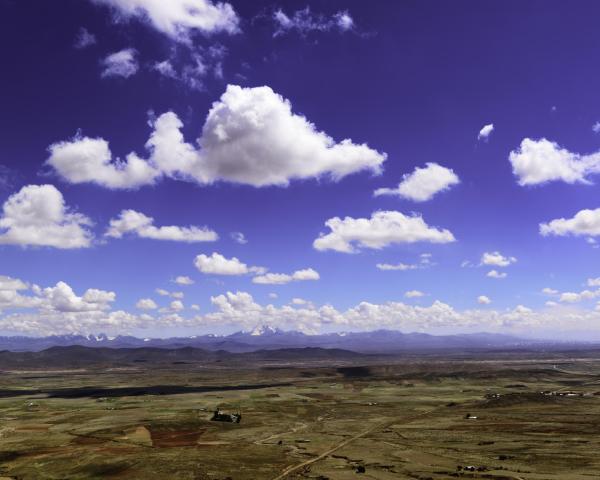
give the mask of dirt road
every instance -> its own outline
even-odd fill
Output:
[[[318,455],[318,456],[303,462],[286,468],[281,474],[271,480],[281,480],[285,478],[289,475],[303,468],[326,458],[338,450],[363,437],[381,428],[383,428],[403,422],[409,422],[428,414],[435,410],[429,410],[404,419],[386,420],[375,424],[362,432],[347,439],[341,442],[335,446]]]

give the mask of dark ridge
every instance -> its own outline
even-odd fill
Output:
[[[258,350],[253,352],[233,353],[222,350],[210,351],[188,346],[176,349],[168,349],[156,347],[128,348],[88,347],[76,345],[72,346],[55,346],[42,351],[30,352],[20,352],[0,351],[0,366],[5,369],[30,367],[35,368],[49,368],[66,367],[73,368],[93,366],[120,365],[147,363],[162,365],[184,365],[198,363],[205,364],[215,362],[223,362],[235,364],[242,364],[252,362],[301,362],[350,360],[367,357],[367,355],[340,349],[328,349],[316,347],[294,348],[288,348],[276,350]]]
[[[372,373],[369,367],[363,366],[354,366],[352,367],[341,367],[337,369],[337,372],[342,374],[346,378],[360,378],[371,377]]]
[[[253,390],[269,388],[290,386],[290,383],[272,383],[270,384],[254,384],[234,385],[212,386],[195,386],[163,385],[136,387],[124,387],[108,388],[91,386],[89,387],[54,389],[6,390],[0,390],[0,398],[23,396],[45,395],[49,398],[60,398],[67,399],[82,398],[86,397],[91,398],[108,398],[130,396],[159,395],[167,395],[191,393],[202,393],[224,391],[247,390]]]

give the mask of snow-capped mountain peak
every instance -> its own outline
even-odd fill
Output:
[[[87,336],[87,340],[94,342],[104,342],[102,341],[112,340],[106,334],[102,333],[98,334],[99,335],[90,334]],[[111,338],[114,339],[114,338],[115,337]]]
[[[256,327],[250,332],[251,337],[252,336],[262,336],[267,335],[274,334],[278,333],[278,329],[272,327],[268,325],[260,325]]]

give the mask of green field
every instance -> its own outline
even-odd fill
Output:
[[[500,357],[473,358],[411,357],[341,365],[333,363],[287,364],[275,362],[245,366],[208,364],[164,365],[126,365],[119,368],[82,368],[74,370],[15,369],[3,371],[0,380],[0,478],[27,479],[103,478],[144,479],[374,479],[423,479],[472,478],[503,479],[600,479],[600,374],[600,363],[591,354],[580,358],[522,358],[513,354]],[[213,387],[213,391],[157,395],[113,396],[116,387],[149,386]],[[218,406],[227,411],[242,410],[241,424],[210,422],[211,411]],[[85,386],[104,387],[107,396],[78,397],[76,389]],[[220,390],[235,385],[247,385],[245,390]],[[50,389],[53,393],[35,394],[35,389]],[[269,383],[283,386],[261,388]]]

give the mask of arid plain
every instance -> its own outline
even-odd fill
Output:
[[[546,479],[584,479],[600,477],[600,437],[600,374],[600,351],[531,353],[511,352],[398,356],[346,356],[338,351],[339,358],[323,358],[319,350],[311,351],[306,360],[286,359],[290,352],[252,355],[252,360],[232,357],[209,362],[193,362],[141,350],[134,361],[78,362],[71,368],[19,360],[4,368],[0,379],[0,478],[25,479],[102,478],[155,479],[161,478],[239,480],[262,479],[420,479],[469,478],[541,480]],[[243,415],[240,424],[209,421],[216,407]]]

